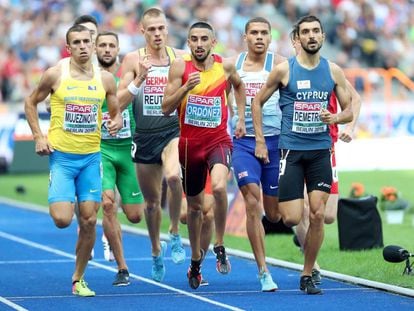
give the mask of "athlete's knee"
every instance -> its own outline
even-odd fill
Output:
[[[215,198],[219,198],[225,196],[227,196],[226,190],[226,186],[224,185],[219,184],[217,185],[212,185],[212,191]]]
[[[277,211],[273,211],[273,210],[271,211],[267,211],[265,212],[265,216],[269,222],[276,223],[280,221],[282,217],[281,214]]]
[[[136,224],[137,223],[141,222],[141,221],[143,217],[143,210],[139,205],[135,205],[135,204],[129,207],[124,209],[124,211],[128,220],[132,223]]]
[[[105,191],[102,196],[102,204],[103,212],[105,216],[111,216],[117,212],[117,207],[116,205],[114,193],[108,192]]]
[[[315,211],[310,213],[309,220],[310,220],[310,224],[315,225],[319,225],[317,226],[323,225],[325,217],[323,210],[318,209],[318,210]]]
[[[325,214],[324,221],[325,224],[331,224],[335,222],[336,220],[336,215],[332,214]]]
[[[146,201],[146,212],[149,213],[153,213],[161,209],[161,204],[160,200],[156,199],[151,199]]]
[[[203,210],[202,205],[201,203],[191,203],[193,204],[188,204],[187,211],[187,213],[202,213]]]
[[[298,225],[300,221],[300,217],[299,217],[295,215],[286,215],[282,216],[282,217],[284,225],[288,227],[292,227]]]
[[[87,230],[93,230],[95,227],[97,222],[97,218],[96,214],[91,214],[87,216],[81,216],[81,218],[79,222],[80,227],[81,227]]]
[[[181,186],[181,182],[182,184],[181,178],[177,175],[171,175],[166,178],[166,181],[169,188],[174,191],[175,190],[179,190],[180,192],[182,191]]]
[[[65,228],[69,226],[71,224],[73,215],[72,213],[68,213],[62,212],[62,208],[64,207],[53,208],[55,207],[50,207],[50,214],[57,228]]]
[[[56,227],[60,228],[64,228],[68,227],[71,223],[71,219],[69,219],[65,217],[61,217],[57,215],[53,217],[53,220],[56,226]]]

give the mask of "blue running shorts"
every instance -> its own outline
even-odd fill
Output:
[[[48,200],[49,204],[57,202],[75,202],[75,196],[79,202],[86,201],[90,201],[101,202],[102,183],[101,180],[102,173],[101,164],[101,152],[89,154],[74,154],[66,153],[55,150],[49,157],[49,166],[50,170]]]
[[[270,196],[278,196],[278,185],[279,167],[280,153],[278,147],[279,136],[266,136],[265,138],[269,156],[270,163],[266,164],[255,156],[255,147],[256,143],[254,137],[247,136],[239,139],[233,138],[233,147],[232,162],[234,171],[234,175],[237,181],[239,188],[250,183],[255,183],[262,186],[263,193]]]

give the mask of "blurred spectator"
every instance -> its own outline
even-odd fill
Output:
[[[139,25],[139,16],[150,6],[160,6],[166,13],[169,23],[169,45],[186,49],[186,35],[188,26],[196,20],[204,20],[213,24],[219,40],[216,50],[224,56],[234,55],[244,49],[243,35],[245,22],[253,16],[264,16],[272,22],[272,41],[271,48],[288,57],[293,55],[289,34],[293,23],[301,16],[307,14],[315,14],[323,21],[327,42],[342,52],[334,54],[333,61],[342,61],[348,68],[354,66],[369,67],[398,68],[414,79],[414,0],[276,0],[85,0],[74,0],[70,1],[58,0],[0,0],[0,44],[1,100],[7,102],[19,102],[19,98],[31,90],[32,83],[38,79],[38,73],[44,70],[58,59],[67,55],[63,38],[66,31],[76,17],[83,14],[93,15],[98,21],[100,29],[117,31],[120,38],[121,56],[130,51],[136,49],[144,44]]]

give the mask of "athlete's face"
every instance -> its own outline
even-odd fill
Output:
[[[319,51],[322,46],[325,36],[326,35],[322,32],[321,25],[316,20],[312,22],[305,22],[299,25],[299,30],[298,39],[300,42],[302,49],[309,54],[315,54]]]
[[[155,50],[159,50],[164,48],[166,43],[168,33],[168,29],[166,19],[164,15],[161,15],[156,17],[147,16],[143,18],[141,31],[145,38],[146,42],[151,48]]]
[[[67,50],[76,61],[81,63],[85,63],[90,60],[91,54],[92,54],[94,45],[93,46],[91,35],[88,29],[80,32],[73,32],[69,33],[68,38]]]
[[[256,22],[250,24],[246,33],[244,36],[244,39],[247,45],[248,51],[252,53],[259,53],[257,54],[265,53],[267,50],[271,41],[271,31],[268,24],[264,23]]]
[[[90,33],[92,37],[92,41],[95,45],[96,39],[98,32],[97,28],[95,24],[91,22],[87,22],[80,25],[82,25],[89,29]]]
[[[119,48],[118,43],[115,36],[111,35],[105,35],[103,36],[99,36],[99,37],[96,42],[96,52],[99,64],[103,67],[106,68],[112,66],[116,61],[119,52]]]
[[[208,58],[212,51],[216,43],[216,40],[213,33],[210,29],[204,28],[194,28],[190,30],[187,41],[188,46],[194,59],[199,62],[204,62]]]

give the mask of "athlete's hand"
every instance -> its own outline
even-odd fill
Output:
[[[150,59],[150,54],[147,54],[139,58],[140,59],[139,64],[135,70],[136,72],[136,79],[140,80],[140,82],[144,81],[146,78],[152,66]]]
[[[239,119],[236,125],[235,132],[234,130],[234,134],[236,138],[237,139],[238,139],[244,136],[245,136],[246,132],[245,122]]]
[[[193,89],[196,85],[200,84],[201,80],[200,72],[196,71],[194,72],[193,72],[188,75],[188,79],[184,86],[186,88],[187,92]]]
[[[108,120],[106,124],[108,131],[109,132],[111,136],[116,136],[117,132],[123,127],[123,119],[121,115],[119,113],[116,118],[114,120],[110,119]]]
[[[263,161],[266,164],[270,162],[268,155],[268,150],[265,142],[256,142],[255,151],[255,155],[258,159]]]
[[[353,133],[353,129],[349,127],[351,126],[346,126],[339,134],[339,139],[347,143],[351,142],[353,138],[352,139]]]
[[[45,137],[41,137],[41,138],[36,139],[35,144],[35,150],[37,154],[42,156],[46,155],[50,155],[54,150],[53,148]]]
[[[321,109],[320,116],[320,120],[326,124],[330,125],[335,123],[336,119],[336,115],[335,114],[331,114],[327,109]]]

